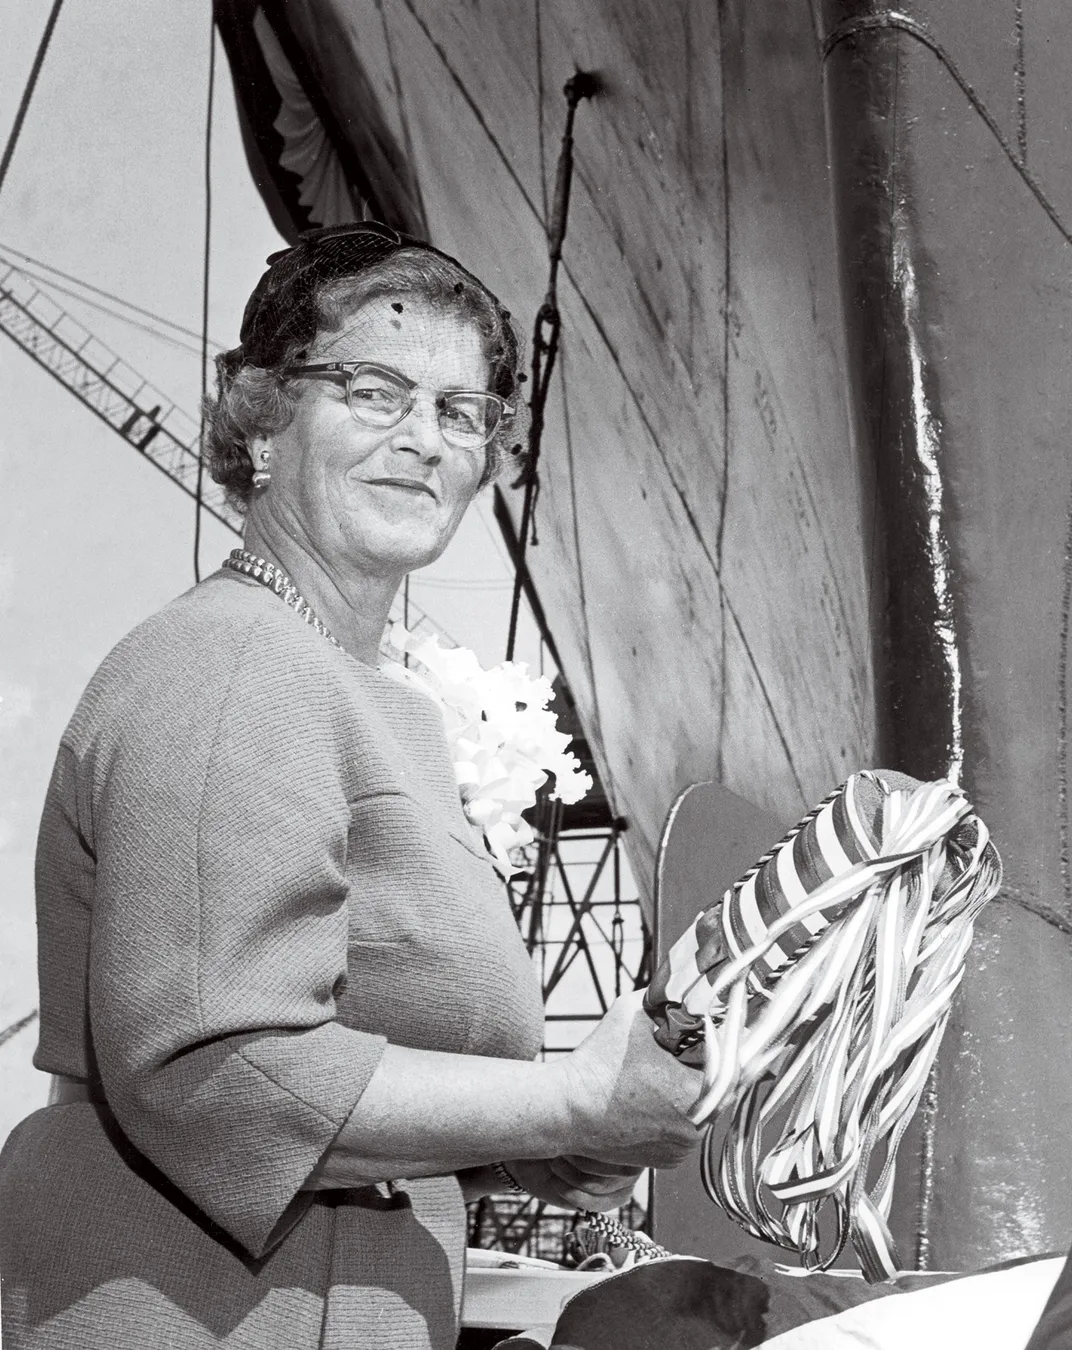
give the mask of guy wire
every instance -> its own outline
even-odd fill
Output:
[[[0,189],[1,189],[13,156],[21,131],[60,12],[64,0],[55,0],[43,33],[19,105],[0,165]]]
[[[127,315],[119,314],[81,294],[81,290],[86,290],[119,306],[200,343],[201,333],[164,316],[136,304],[116,294],[22,251],[0,240],[0,255],[10,255],[19,260],[13,265],[37,281],[115,318],[138,327],[165,341],[174,342],[195,354],[200,350],[147,325],[138,324]],[[58,277],[78,287],[80,291],[70,290],[51,278]],[[40,269],[53,275],[49,277],[37,276],[30,268]],[[222,350],[222,344],[211,339],[211,345]]]
[[[203,509],[205,437],[205,404],[208,388],[210,268],[212,209],[211,158],[214,97],[216,41],[214,21],[210,9],[209,33],[208,87],[207,92],[204,150],[204,218],[202,294],[200,413],[199,451],[195,495],[195,514],[193,554],[194,583],[200,582],[200,549]]]

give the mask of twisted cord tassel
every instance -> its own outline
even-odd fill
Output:
[[[691,1117],[706,1128],[701,1171],[707,1193],[748,1233],[796,1252],[807,1270],[827,1269],[851,1240],[867,1280],[889,1279],[899,1268],[888,1224],[898,1146],[922,1095],[961,978],[976,916],[1000,885],[1000,861],[984,826],[959,788],[945,781],[891,791],[876,774],[857,774],[815,810],[690,929],[671,952],[664,997],[703,1025],[704,1085]],[[784,912],[774,917],[763,905],[772,874],[782,889]],[[881,793],[877,825],[869,829],[861,803]],[[799,873],[813,878],[820,863],[826,879],[808,889]],[[730,1120],[720,1151],[716,1120]],[[848,838],[861,857],[853,862],[842,846]],[[830,1217],[820,1234],[820,1214]]]

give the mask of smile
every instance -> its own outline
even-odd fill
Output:
[[[373,486],[386,487],[398,489],[412,493],[428,495],[438,503],[438,496],[432,487],[424,481],[406,477],[384,477],[365,481]]]

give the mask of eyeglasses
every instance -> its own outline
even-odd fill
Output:
[[[421,386],[396,370],[371,362],[335,362],[285,367],[282,373],[287,376],[325,374],[345,377],[347,401],[350,413],[358,423],[371,428],[386,429],[397,425],[412,411]],[[495,393],[463,390],[437,390],[433,392],[439,429],[445,441],[455,447],[471,451],[479,450],[491,440],[504,418],[513,417],[515,409]]]

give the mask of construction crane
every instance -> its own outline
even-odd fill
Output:
[[[19,268],[7,262],[0,272],[0,327],[17,345],[192,498],[197,497],[199,427],[197,423],[50,298]],[[239,535],[243,518],[227,500],[223,489],[209,479],[204,482],[201,500],[205,510]]]

